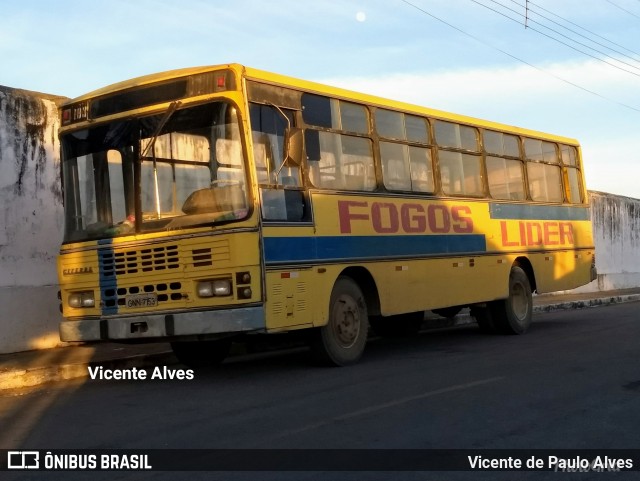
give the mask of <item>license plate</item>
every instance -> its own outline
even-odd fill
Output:
[[[143,294],[138,294],[130,295],[126,296],[126,306],[129,308],[140,308],[153,307],[157,306],[157,293],[145,293]]]

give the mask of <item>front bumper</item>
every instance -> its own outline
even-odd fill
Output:
[[[147,315],[102,319],[74,320],[66,320],[61,322],[59,328],[61,340],[66,342],[83,341],[151,339],[155,338],[170,338],[178,336],[197,336],[265,330],[266,325],[264,308],[260,306],[240,308],[210,311],[188,312],[160,315]]]

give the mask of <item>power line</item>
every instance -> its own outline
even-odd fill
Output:
[[[553,40],[574,50],[617,69],[628,73],[635,76],[640,77],[640,74],[632,71],[610,62],[606,60],[567,43],[553,36],[543,32],[533,27],[529,26],[528,28],[533,31],[548,38]],[[543,25],[535,20],[529,19],[529,22],[535,23],[583,47],[585,47],[607,57],[637,70],[640,72],[640,67],[628,63],[622,60],[614,58],[607,54],[575,40],[549,27]],[[521,22],[489,6],[484,4],[477,0],[469,0],[508,19],[520,24]],[[494,0],[489,0],[521,16],[523,15],[508,7]]]
[[[640,109],[607,97],[577,84],[539,67],[511,54],[510,53],[484,41],[475,35],[471,34],[436,16],[424,9],[407,0],[401,0],[402,2],[428,16],[441,23],[478,42],[530,67],[554,78],[560,81],[593,95],[609,102],[611,102],[633,111],[640,112]]]
[[[533,5],[565,22],[575,26],[591,35],[599,38],[621,49],[634,54],[640,56],[640,53],[636,52],[614,42],[571,21],[539,6],[532,2],[528,1],[526,6],[521,5],[517,0],[509,0],[513,3],[522,8],[526,8],[527,12],[527,21],[531,12],[540,17],[564,29],[597,45],[601,46],[630,59],[634,61],[640,61],[640,59],[630,56],[621,51],[604,44],[586,36],[577,31],[566,26],[538,12],[529,5]]]
[[[640,16],[624,8],[609,0],[607,0],[607,2],[619,9],[636,18],[640,19]]]
[[[528,5],[532,5],[545,12],[550,14],[560,19],[565,22],[575,26],[582,30],[587,32],[592,35],[602,39],[608,42],[629,52],[640,56],[640,53],[639,53],[624,46],[614,42],[596,33],[589,30],[574,22],[546,9],[542,6],[538,5],[530,0],[527,1]],[[534,11],[530,6],[529,7],[529,11]],[[541,15],[537,11],[536,14]]]

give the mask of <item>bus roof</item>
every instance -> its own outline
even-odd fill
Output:
[[[227,68],[232,69],[246,78],[252,80],[302,91],[306,91],[391,109],[428,116],[434,118],[462,123],[528,136],[546,139],[573,145],[580,145],[576,139],[491,121],[389,99],[309,81],[248,67],[236,63],[185,68],[166,71],[134,78],[106,86],[88,93],[64,103],[66,105],[119,91],[189,75]]]

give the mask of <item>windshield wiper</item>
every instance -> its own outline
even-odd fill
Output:
[[[159,123],[151,138],[151,139],[140,156],[140,163],[146,156],[150,149],[152,153],[154,183],[156,210],[157,218],[161,219],[161,213],[159,187],[157,168],[157,164],[154,147],[157,139],[165,125],[173,114],[182,103],[179,101],[175,101],[170,104]]]
[[[154,146],[157,139],[167,122],[173,114],[182,103],[179,101],[173,101],[169,106],[167,110],[164,114],[161,120],[153,134],[149,143],[141,154],[141,158],[144,158],[150,149]]]

